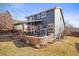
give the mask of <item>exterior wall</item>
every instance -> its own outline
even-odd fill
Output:
[[[46,11],[46,17],[45,17],[41,19],[42,21],[42,23],[41,23],[43,27],[47,27],[48,24],[53,23],[54,23],[54,10],[48,10],[50,11]]]
[[[54,9],[50,9],[52,10],[49,10],[39,13],[35,15],[30,16],[26,19],[29,21],[37,20],[41,20],[41,22],[32,22],[28,23],[29,27],[29,33],[34,34],[32,33],[37,34],[34,32],[38,32],[36,33],[42,35],[44,33],[40,31],[43,31],[44,28],[48,29],[48,24],[54,24]],[[39,28],[38,27],[40,24],[42,28],[40,28],[39,32],[38,30]],[[45,14],[45,16],[43,18],[42,16],[44,12]],[[45,32],[48,31],[47,29]],[[53,31],[54,30],[51,31],[52,33]],[[54,27],[52,28],[54,29]],[[32,17],[32,18],[31,19],[31,17]]]
[[[14,29],[18,30],[22,30],[22,25],[16,25],[15,24]]]
[[[64,22],[63,20],[64,20],[63,17],[63,16],[61,12],[62,12],[60,8],[56,8],[55,11],[55,39],[60,38],[64,30],[64,25],[65,27]]]
[[[42,20],[42,22],[40,24],[44,27],[46,28],[48,24],[53,23],[54,23],[54,10],[53,9],[51,10],[46,11],[46,17],[42,17],[41,19],[41,14],[44,12],[31,16],[30,17],[34,17],[31,19],[36,20]],[[40,19],[36,18],[39,16],[37,15],[40,15]],[[27,19],[29,20],[29,17]]]

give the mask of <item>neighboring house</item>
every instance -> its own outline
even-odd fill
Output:
[[[9,12],[7,10],[6,12],[0,13],[0,30],[12,30],[13,28],[12,18]]]
[[[28,29],[28,33],[35,35],[46,35],[52,33],[54,34],[54,38],[56,39],[62,37],[63,35],[65,24],[63,14],[61,8],[57,7],[53,8],[40,12],[36,14],[31,15],[27,17],[25,17],[27,20]]]
[[[16,22],[18,23],[14,23],[14,30],[19,30],[20,31],[27,32],[27,27],[29,27],[25,24],[27,23],[21,22]]]

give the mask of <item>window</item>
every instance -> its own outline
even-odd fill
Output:
[[[53,32],[53,28],[54,28],[53,24],[48,24],[48,32]]]
[[[40,19],[40,14],[38,14],[37,17],[37,19]]]
[[[30,18],[29,16],[29,20],[32,20],[33,19],[32,15]]]
[[[34,16],[32,16],[32,20],[34,20]]]
[[[41,18],[46,17],[46,12],[42,12],[44,13],[41,13]]]
[[[38,31],[40,31],[42,29],[42,25],[38,25],[37,29],[38,27]]]

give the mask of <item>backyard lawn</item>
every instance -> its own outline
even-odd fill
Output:
[[[18,40],[13,40],[12,37],[0,37],[0,55],[8,56],[12,55],[13,56],[64,56],[69,55],[67,56],[74,55],[72,56],[77,55],[75,56],[79,55],[78,53],[79,51],[79,37],[77,37],[65,36],[64,39],[63,39],[60,41],[53,42],[52,44],[48,44],[47,46],[40,49],[38,49],[28,46],[24,43]]]

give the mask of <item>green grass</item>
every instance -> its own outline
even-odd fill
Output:
[[[10,56],[8,55],[22,56],[68,56],[66,55],[70,56],[79,55],[78,52],[77,47],[76,49],[76,44],[74,43],[79,43],[79,37],[75,37],[65,36],[63,40],[55,42],[51,43],[53,44],[49,44],[45,47],[40,49],[36,49],[29,46],[28,46],[22,42],[17,40],[16,41],[11,39],[12,38],[0,39],[0,55],[6,55]]]

